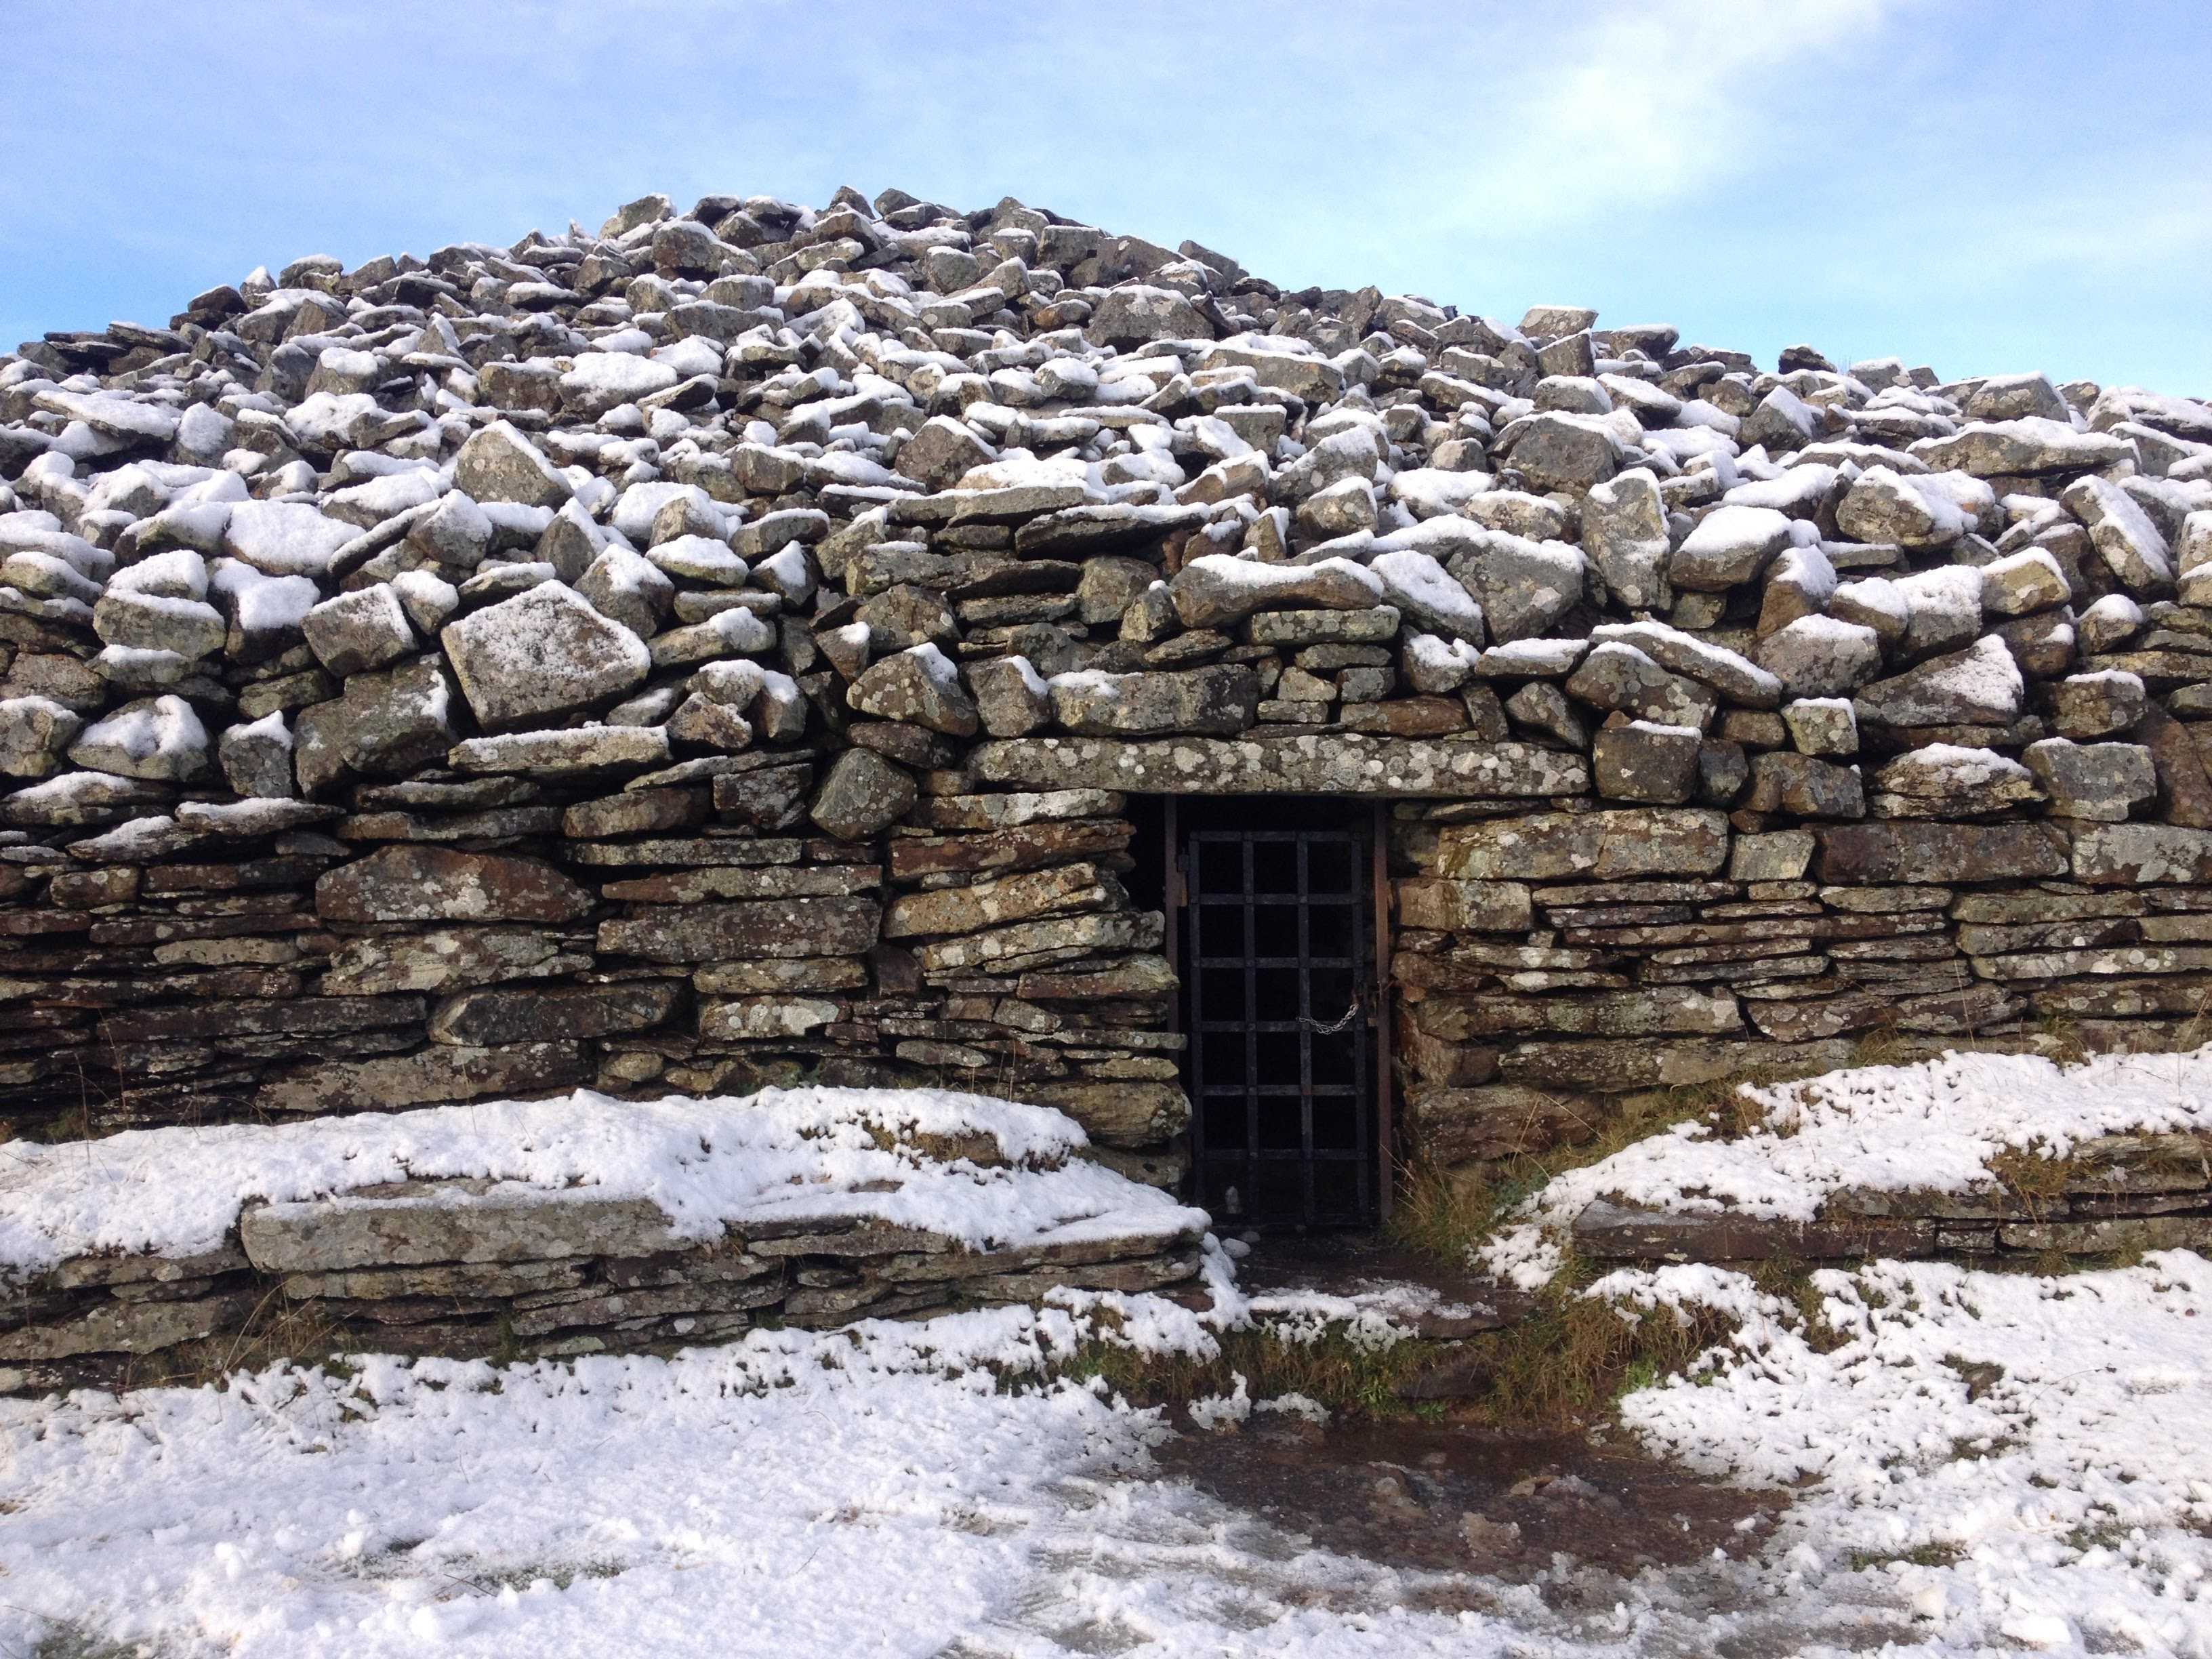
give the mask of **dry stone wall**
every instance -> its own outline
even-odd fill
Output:
[[[453,1106],[231,1127],[170,1127],[90,1144],[19,1147],[0,1188],[0,1394],[193,1376],[271,1357],[363,1352],[506,1358],[674,1349],[772,1324],[818,1327],[1043,1297],[1055,1289],[1196,1295],[1206,1213],[1075,1157],[1084,1137],[1063,1115],[1031,1106],[939,1092],[810,1089],[640,1104],[583,1091],[543,1102]]]
[[[1131,890],[1138,796],[1269,793],[1390,799],[1400,1073],[1414,1131],[1450,1162],[1586,1133],[1625,1094],[1848,1056],[1869,1032],[1912,1043],[2172,1041],[2212,983],[2212,407],[2181,398],[2019,374],[1964,379],[1792,347],[1777,366],[1559,306],[1507,323],[1374,289],[1285,291],[1195,243],[1172,251],[1008,202],[976,213],[845,191],[818,212],[763,198],[631,203],[600,228],[342,266],[319,256],[199,295],[167,325],[47,336],[0,362],[0,1113],[40,1135],[562,1091],[733,1091],[766,1082],[945,1083],[1062,1108],[1125,1170],[1172,1182],[1187,1116],[1161,914]]]
[[[673,1349],[732,1338],[763,1324],[828,1328],[859,1319],[926,1316],[957,1307],[1039,1300],[1054,1288],[1148,1292],[1185,1284],[1199,1272],[1197,1227],[978,1251],[925,1229],[887,1225],[866,1214],[733,1225],[709,1243],[677,1237],[651,1201],[491,1193],[489,1182],[414,1182],[357,1189],[339,1198],[253,1206],[221,1248],[195,1255],[90,1254],[9,1285],[0,1308],[0,1394],[110,1385],[232,1366],[255,1346],[273,1343],[298,1353],[369,1352],[499,1358]]]
[[[1994,1261],[2113,1255],[2160,1249],[2203,1249],[2212,1245],[2212,1136],[2190,1131],[2089,1136],[2072,1145],[2063,1158],[2022,1158],[2004,1176],[1968,1191],[1889,1190],[1849,1187],[1826,1198],[1809,1221],[1786,1220],[1712,1208],[1695,1212],[1601,1200],[1586,1206],[1574,1219],[1571,1234],[1577,1251],[1602,1260],[1723,1261],[1945,1256]]]

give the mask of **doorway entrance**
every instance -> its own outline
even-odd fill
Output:
[[[1368,806],[1277,797],[1176,800],[1170,815],[1175,918],[1189,1094],[1193,1103],[1195,1199],[1224,1225],[1305,1229],[1370,1225],[1378,1218],[1379,984],[1376,940],[1374,811]]]

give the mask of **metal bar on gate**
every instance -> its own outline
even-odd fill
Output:
[[[1389,807],[1379,801],[1373,807],[1371,837],[1371,893],[1374,933],[1371,958],[1375,964],[1374,1027],[1376,1177],[1375,1187],[1379,1222],[1387,1224],[1391,1216],[1395,1184],[1395,1148],[1391,954],[1391,899],[1389,867]]]
[[[1259,1050],[1255,884],[1255,840],[1249,835],[1237,839],[1242,880],[1243,980],[1245,1051],[1243,1072],[1246,1145],[1243,1174],[1247,1188],[1244,1197],[1248,1214],[1258,1220],[1261,1195],[1259,1173],[1262,1164],[1260,1127]]]
[[[1164,953],[1172,973],[1180,977],[1185,971],[1180,950],[1182,911],[1188,900],[1185,875],[1182,870],[1176,797],[1164,797],[1163,830],[1164,871]],[[1182,997],[1170,998],[1170,1032],[1182,1030]]]
[[[1295,888],[1299,1015],[1298,1045],[1299,1070],[1300,1200],[1304,1224],[1311,1227],[1318,1219],[1315,1165],[1314,1053],[1316,1032],[1312,1000],[1311,899],[1310,866],[1311,836],[1301,830],[1295,840]]]

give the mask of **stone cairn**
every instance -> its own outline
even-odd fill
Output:
[[[199,295],[167,325],[48,335],[0,365],[0,1115],[40,1136],[556,1092],[710,1093],[790,1081],[951,1085],[1059,1107],[1123,1170],[1167,1184],[1182,1174],[1187,1119],[1161,915],[1130,898],[1133,795],[1279,792],[1390,798],[1397,1071],[1412,1134],[1449,1165],[1582,1136],[1638,1091],[1847,1060],[1877,1031],[1901,1054],[1948,1044],[2148,1047],[2181,1036],[2212,984],[2212,407],[2027,373],[1949,381],[1891,358],[1839,367],[1800,346],[1767,373],[1747,356],[1549,306],[1510,324],[1373,289],[1284,291],[1209,249],[1115,235],[1009,201],[978,213],[844,190],[818,212],[766,198],[633,202],[599,228],[342,265],[318,256]]]

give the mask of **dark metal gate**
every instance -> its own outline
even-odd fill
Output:
[[[1373,919],[1370,837],[1364,824],[1188,829],[1177,857],[1198,1201],[1226,1224],[1317,1227],[1370,1224],[1376,1217]]]

